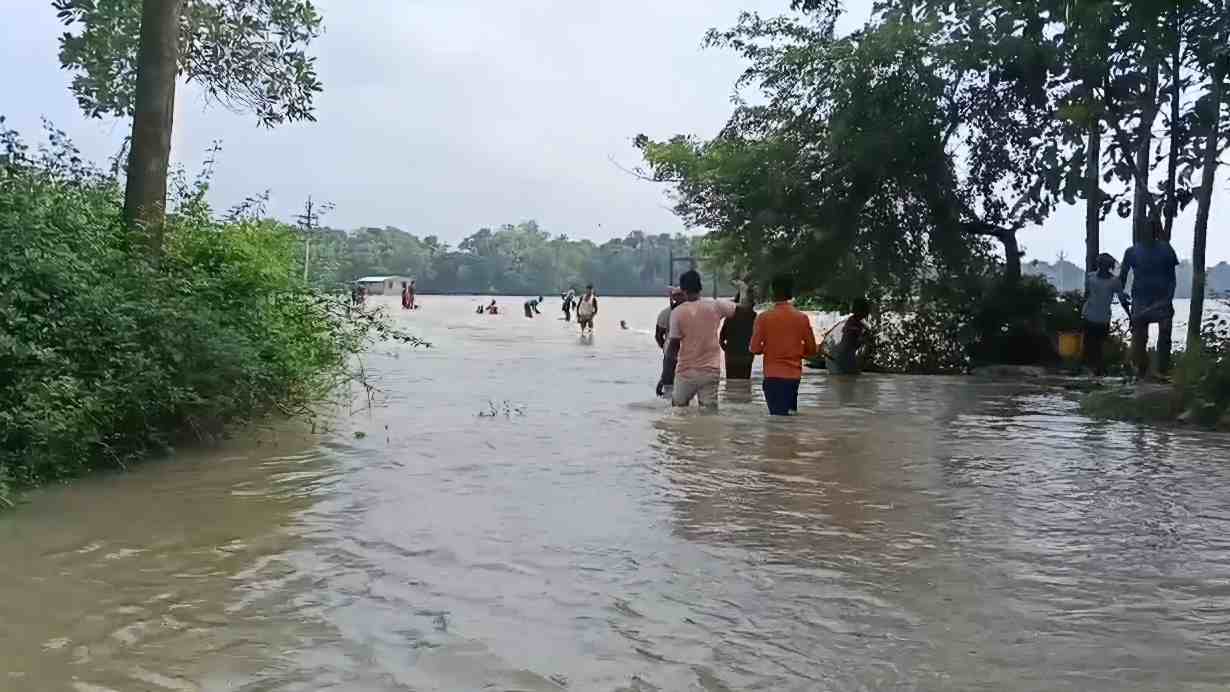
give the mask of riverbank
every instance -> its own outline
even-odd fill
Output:
[[[1107,386],[1090,392],[1081,399],[1081,412],[1091,417],[1154,425],[1177,425],[1202,427],[1223,432],[1230,432],[1230,412],[1201,404],[1185,394],[1181,387],[1168,383],[1152,383],[1145,382]]]

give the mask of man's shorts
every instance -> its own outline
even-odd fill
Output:
[[[719,375],[710,375],[695,377],[682,377],[677,375],[675,379],[672,401],[673,405],[679,407],[685,407],[690,405],[692,399],[696,398],[700,407],[708,409],[716,409],[718,405],[718,391]]]

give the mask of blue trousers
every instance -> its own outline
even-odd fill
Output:
[[[786,416],[798,411],[798,395],[800,384],[800,379],[767,378],[763,380],[763,391],[770,414],[777,416]]]

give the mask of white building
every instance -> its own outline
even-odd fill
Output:
[[[398,276],[367,276],[357,279],[355,283],[366,288],[368,295],[400,295],[402,291],[411,281],[410,277]]]

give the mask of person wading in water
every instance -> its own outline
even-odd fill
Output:
[[[674,372],[673,406],[686,407],[695,397],[702,408],[713,410],[718,406],[717,394],[722,360],[718,336],[722,320],[734,316],[739,310],[750,310],[750,293],[743,282],[736,282],[745,303],[740,305],[728,300],[701,299],[703,287],[700,274],[693,269],[681,275],[679,285],[685,294],[685,301],[671,313],[669,341],[664,358],[662,381],[668,379],[668,373]]]
[[[775,307],[756,318],[751,343],[751,353],[764,355],[764,370],[763,391],[770,414],[776,416],[786,416],[798,411],[798,395],[802,374],[802,360],[819,352],[809,317],[791,304],[793,296],[793,279],[786,275],[778,275],[770,284]]]
[[[592,335],[594,330],[594,320],[598,312],[598,302],[595,294],[593,284],[587,286],[585,293],[577,304],[577,318],[582,337],[587,334]]]
[[[678,288],[672,287],[670,294],[668,306],[659,313],[655,328],[655,340],[660,349],[665,351],[670,331],[670,320],[672,312],[684,301],[684,293]],[[660,397],[669,397],[673,391],[674,381],[674,367],[672,366],[668,372],[664,369],[656,387],[656,395]]]
[[[754,309],[739,310],[735,315],[724,320],[719,336],[719,345],[725,353],[726,375],[727,380],[750,380],[754,359],[750,346],[754,326],[757,316]],[[749,295],[747,302],[749,306],[754,304],[754,295]],[[736,295],[735,303],[743,303],[742,295]]]

